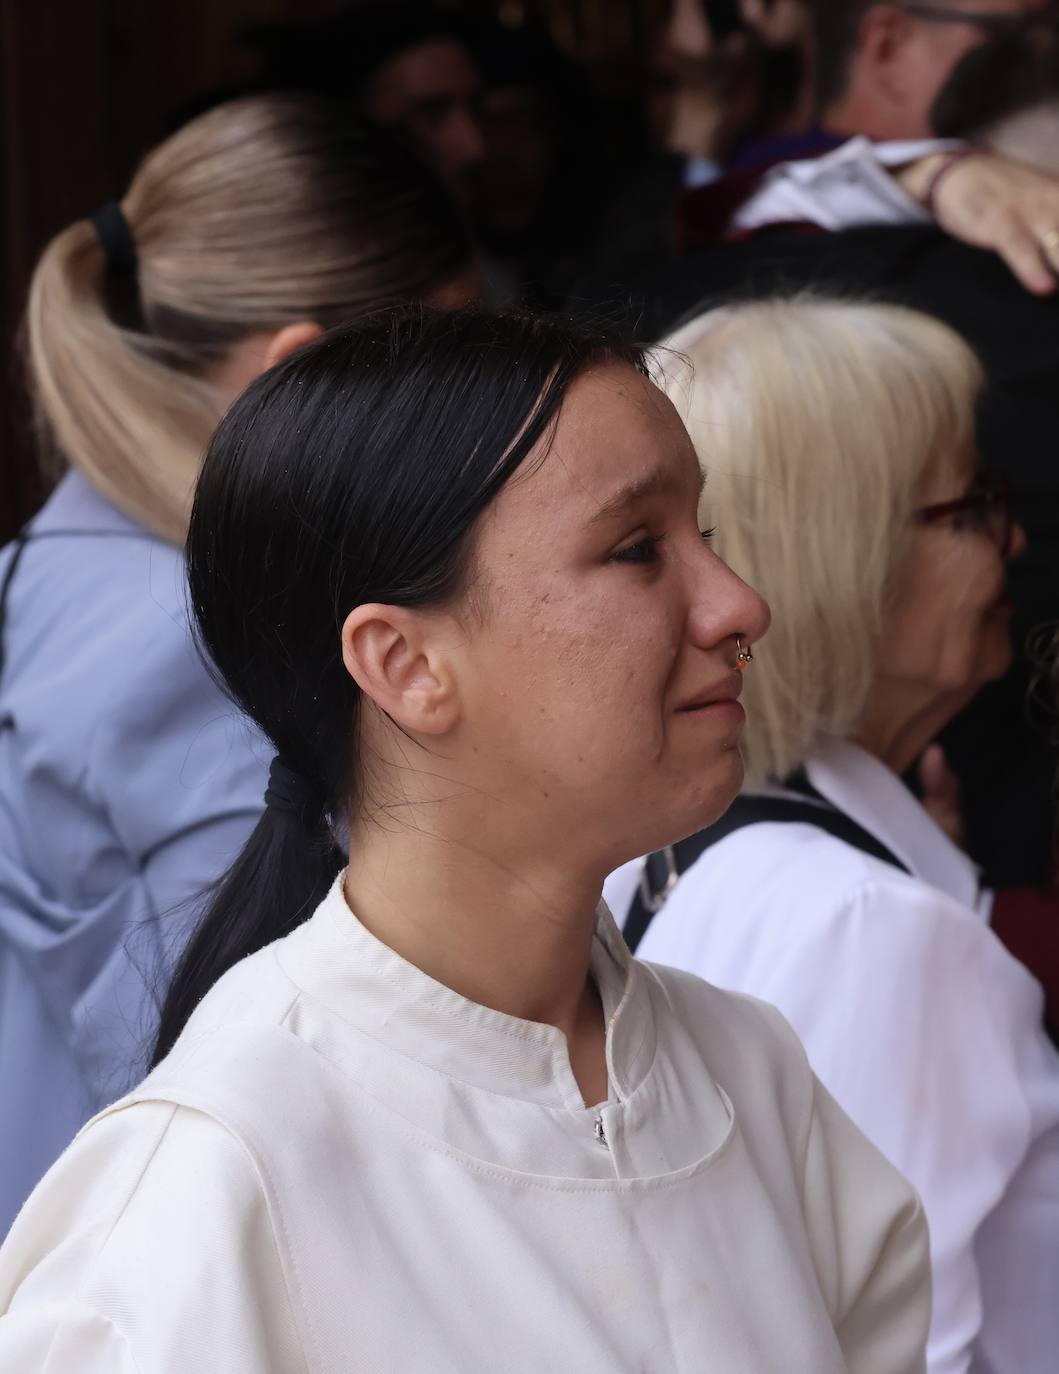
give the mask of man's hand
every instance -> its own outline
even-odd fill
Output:
[[[1059,270],[1059,182],[1025,164],[983,150],[964,157],[945,171],[935,186],[932,208],[939,226],[961,241],[998,252],[1025,288],[1039,296],[1055,292]],[[916,161],[896,172],[897,179],[911,197],[926,205],[937,171],[943,168],[951,155],[943,152]]]

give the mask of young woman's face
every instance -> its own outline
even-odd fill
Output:
[[[768,627],[768,606],[711,552],[696,519],[701,476],[690,439],[668,399],[630,367],[611,366],[590,371],[573,385],[562,407],[547,456],[537,464],[530,458],[481,519],[473,553],[474,583],[462,621],[467,636],[461,686],[465,707],[459,747],[478,761],[474,774],[495,804],[516,808],[528,827],[550,832],[559,853],[573,846],[608,866],[686,835],[715,819],[733,799],[744,775],[738,750],[743,728],[736,640],[755,644]]]

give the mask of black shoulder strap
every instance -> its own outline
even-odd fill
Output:
[[[0,585],[0,677],[2,677],[6,656],[5,637],[8,603],[13,582],[20,561],[24,553],[29,537],[27,532],[24,528],[14,539],[12,555]]]
[[[679,877],[710,847],[730,834],[747,826],[763,822],[802,822],[829,833],[849,845],[907,873],[909,869],[892,851],[851,818],[836,809],[811,786],[803,774],[798,774],[785,785],[802,794],[798,796],[761,795],[741,795],[716,823],[666,849],[651,854],[646,858],[640,882],[624,923],[623,932],[628,947],[635,952],[654,916],[660,910]]]
[[[5,639],[8,607],[12,585],[21,559],[29,542],[51,538],[76,537],[112,537],[140,539],[150,541],[153,537],[147,531],[131,530],[101,531],[97,530],[71,528],[50,529],[42,531],[25,526],[16,536],[11,545],[13,551],[11,559],[0,583],[0,677],[2,675],[6,660],[6,643]]]

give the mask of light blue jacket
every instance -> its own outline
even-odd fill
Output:
[[[234,858],[261,814],[269,750],[211,680],[190,638],[183,555],[121,514],[76,473],[70,473],[33,522],[9,590],[2,644],[6,659],[0,678],[0,1239],[29,1192],[88,1117],[141,1076],[150,1046],[159,991],[198,914],[200,893]],[[9,568],[15,546],[0,550],[0,586]]]

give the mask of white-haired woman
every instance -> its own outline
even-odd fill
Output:
[[[931,1228],[935,1294],[931,1371],[1052,1369],[1059,1342],[1059,1060],[1041,1029],[1042,990],[989,929],[989,900],[972,865],[900,781],[946,722],[986,683],[1004,673],[1010,657],[1004,564],[1024,543],[1000,489],[977,471],[973,428],[982,371],[969,349],[945,326],[902,308],[809,299],[751,304],[713,311],[688,324],[669,341],[668,386],[711,473],[703,509],[725,559],[768,597],[775,615],[769,641],[746,676],[748,792],[718,826],[650,860],[644,873],[629,868],[611,877],[608,893],[643,955],[777,1003],[801,1036],[818,1073],[850,1114],[922,1192]]]

